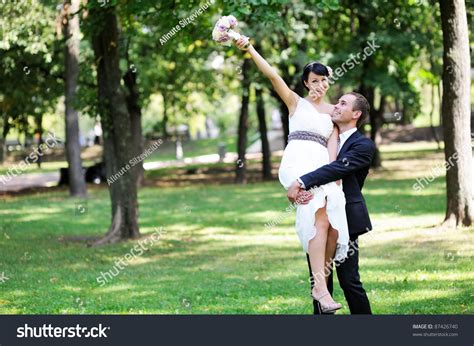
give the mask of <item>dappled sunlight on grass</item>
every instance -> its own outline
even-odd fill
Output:
[[[308,314],[312,312],[306,260],[294,229],[295,212],[285,212],[288,205],[285,192],[277,181],[243,185],[203,185],[165,188],[145,187],[139,192],[141,239],[91,249],[83,243],[67,241],[68,237],[99,236],[104,235],[110,222],[110,203],[108,191],[102,188],[91,189],[87,201],[68,199],[66,190],[11,198],[1,202],[0,243],[2,250],[0,269],[9,279],[0,285],[0,313],[119,313],[200,314],[206,313],[235,314]],[[360,257],[361,277],[375,313],[473,313],[470,306],[473,278],[474,228],[448,230],[437,227],[443,219],[445,204],[444,177],[438,177],[418,193],[411,187],[431,165],[442,162],[443,155],[424,148],[409,153],[409,160],[398,150],[391,150],[389,159],[383,162],[386,170],[371,172],[363,189],[375,230],[360,237]],[[124,269],[102,287],[96,280],[99,275],[112,269],[116,261],[122,258],[147,237],[151,237],[158,229],[163,231],[159,239],[138,256],[132,258]],[[335,299],[345,304],[341,313],[350,313],[336,279]],[[76,213],[78,203],[84,203],[84,213]],[[264,228],[271,221],[279,221],[273,227]],[[405,166],[411,159],[416,166]]]
[[[128,291],[133,289],[134,287],[134,285],[130,284],[115,284],[111,285],[107,285],[102,288],[97,290],[98,291],[99,291],[102,293],[110,293],[124,291]]]

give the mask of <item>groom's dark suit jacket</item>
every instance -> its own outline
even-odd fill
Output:
[[[305,175],[299,178],[304,182],[307,191],[315,186],[319,186],[334,181],[341,179],[343,180],[343,190],[345,194],[346,202],[346,210],[349,232],[350,236],[365,233],[373,229],[369,216],[366,204],[361,192],[364,182],[369,171],[369,167],[376,149],[374,142],[356,130],[344,143],[335,161]]]

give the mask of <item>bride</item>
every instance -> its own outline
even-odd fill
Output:
[[[335,160],[337,156],[339,131],[336,125],[332,122],[330,115],[335,107],[322,99],[329,87],[329,69],[325,65],[315,62],[306,65],[302,74],[302,82],[309,93],[308,97],[302,98],[290,89],[279,75],[255,49],[249,42],[247,37],[243,36],[235,42],[238,48],[248,52],[259,69],[265,76],[269,78],[275,90],[287,106],[289,113],[289,130],[288,143],[283,155],[279,171],[279,180],[286,190],[299,177]],[[327,286],[328,268],[332,268],[333,255],[338,261],[347,257],[349,239],[347,222],[345,210],[345,198],[340,181],[316,187],[312,192],[313,196],[308,196],[309,192],[304,192],[298,199],[310,203],[297,205],[296,220],[296,231],[304,251],[308,254],[312,271],[313,287],[311,295],[319,303],[322,313],[332,313],[341,308],[341,304],[335,302],[329,293]]]

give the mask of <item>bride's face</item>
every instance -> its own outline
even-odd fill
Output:
[[[329,82],[328,77],[316,74],[312,72],[311,71],[306,82],[305,80],[305,84],[311,92],[311,90],[317,93],[317,94],[321,94],[320,97],[324,96],[329,88]]]

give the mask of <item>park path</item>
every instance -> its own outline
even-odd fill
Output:
[[[60,175],[58,170],[58,172],[38,173],[30,173],[18,175],[13,177],[7,182],[0,180],[0,192],[15,192],[30,188],[39,187],[43,187],[56,186],[59,180]],[[8,178],[4,177],[5,181]]]
[[[14,177],[5,184],[0,178],[0,193],[5,192],[14,192],[36,187],[55,186],[59,180],[59,171],[50,173],[29,173]],[[383,145],[393,142],[432,141],[432,135],[430,127],[420,128],[416,128],[412,125],[407,125],[403,126],[399,125],[395,130],[391,129],[386,129],[382,130]],[[158,161],[144,163],[145,170],[154,170],[169,167],[184,167],[188,165],[199,164],[207,164],[221,162],[218,154],[211,154],[194,157],[186,158],[180,160]],[[281,155],[283,150],[283,135],[281,130],[269,130],[268,135],[269,144],[272,154]],[[246,159],[257,159],[261,158],[261,141],[258,139],[247,148]],[[238,157],[235,152],[228,152],[222,162],[236,162]],[[442,138],[441,128],[437,128],[439,138]]]
[[[26,173],[13,177],[8,181],[6,182],[0,179],[0,193],[5,192],[17,192],[26,189],[38,187],[47,187],[56,186],[60,178],[59,169],[58,172],[38,173]],[[146,162],[144,164],[144,170],[154,170],[169,167],[182,167],[195,164],[206,164],[222,162],[230,163],[231,162],[236,162],[238,157],[236,153],[226,153],[224,160],[220,161],[219,155],[215,154],[205,155],[177,160]],[[246,156],[247,159],[256,159],[261,158],[261,153],[248,153]]]

